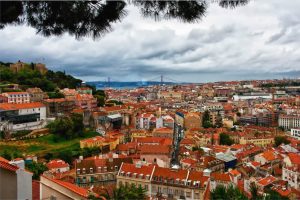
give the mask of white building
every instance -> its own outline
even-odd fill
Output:
[[[283,161],[284,164],[282,170],[282,180],[287,181],[290,186],[296,188],[296,189],[300,189],[300,155],[297,153],[289,153],[288,156],[285,157]]]
[[[29,103],[30,101],[30,94],[27,92],[5,92],[7,93],[2,93],[2,95],[8,98],[8,103],[18,103],[16,104],[23,103]]]
[[[300,129],[291,129],[291,136],[299,140],[300,140]]]
[[[32,173],[12,164],[10,164],[6,161],[2,159],[0,161],[0,199],[32,199]]]
[[[284,129],[299,128],[300,128],[300,115],[280,115],[278,121],[279,127],[283,127]]]
[[[249,93],[251,94],[237,95],[233,95],[233,100],[236,101],[247,100],[262,99],[272,99],[272,94],[268,93]]]
[[[22,103],[18,104],[4,103],[0,104],[0,129],[1,131],[6,130],[10,131],[27,130],[32,130],[40,128],[43,128],[46,124],[46,106],[43,104],[39,102],[34,102],[32,103]]]

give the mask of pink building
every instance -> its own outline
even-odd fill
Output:
[[[171,150],[169,145],[143,145],[141,146],[140,147],[140,156],[141,160],[146,162],[149,163],[156,164],[161,167],[168,167],[170,166],[171,154]]]
[[[23,103],[29,103],[30,101],[30,96],[28,92],[5,92],[7,93],[2,93],[2,96],[5,96],[7,98],[7,102],[10,103],[18,103],[16,104]]]

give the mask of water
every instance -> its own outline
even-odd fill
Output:
[[[108,84],[107,82],[103,81],[94,81],[92,82],[87,82],[87,84],[91,85],[96,86],[97,89],[113,88],[116,89],[132,89],[142,87],[144,87],[156,85],[160,85],[162,83],[153,81],[147,82],[138,81],[136,82],[111,82]],[[172,85],[176,83],[171,82],[164,82],[163,84],[168,85]]]

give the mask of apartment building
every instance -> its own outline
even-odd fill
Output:
[[[300,129],[291,129],[291,136],[299,140],[300,140]]]
[[[77,185],[81,187],[88,187],[101,185],[112,184],[116,183],[116,176],[120,168],[122,163],[133,163],[133,162],[132,158],[126,157],[120,157],[117,155],[113,155],[110,157],[96,156],[84,159],[79,159],[75,161],[76,181],[76,185]]]
[[[204,193],[208,185],[209,175],[205,174],[202,172],[184,170],[180,169],[176,169],[164,168],[152,165],[146,166],[123,163],[118,173],[117,178],[117,186],[124,184],[134,184],[143,187],[146,191],[147,196],[151,198],[159,198],[186,199],[203,199]]]
[[[283,115],[279,115],[279,119],[277,120],[279,120],[278,125],[279,123],[279,127],[283,127],[284,129],[299,128],[300,128],[300,117],[299,113],[297,116],[297,114],[293,115],[287,115],[281,114]]]
[[[30,101],[30,96],[28,92],[5,92],[7,93],[2,93],[2,97],[3,96],[7,97],[7,102],[10,103],[18,104],[21,103],[29,103]]]
[[[40,102],[44,99],[49,98],[47,94],[48,93],[43,92],[40,88],[34,87],[36,88],[29,88],[25,91],[29,93],[30,97],[30,101],[33,102]]]
[[[47,116],[58,116],[58,115],[71,113],[75,108],[76,107],[75,102],[74,100],[63,98],[56,98],[52,99],[44,99],[43,102],[46,105],[47,109]]]
[[[261,147],[264,147],[274,144],[274,137],[272,136],[261,137],[247,136],[241,136],[239,140],[239,144],[254,144]]]
[[[296,189],[300,189],[300,155],[297,153],[290,153],[284,158],[283,163],[282,174],[282,178],[285,182],[286,180],[290,186]]]

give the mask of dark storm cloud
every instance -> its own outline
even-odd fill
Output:
[[[268,0],[259,2],[251,1],[247,6],[232,10],[221,9],[217,4],[209,4],[207,16],[200,23],[186,24],[173,20],[156,22],[148,19],[141,18],[138,10],[132,7],[128,8],[128,16],[121,22],[113,25],[113,31],[96,40],[85,38],[77,40],[66,34],[60,37],[44,37],[36,34],[34,30],[25,26],[9,26],[0,31],[0,60],[7,62],[13,62],[20,60],[27,62],[45,62],[50,69],[57,70],[64,70],[68,73],[85,80],[103,80],[109,76],[113,80],[131,81],[136,80],[148,80],[154,77],[158,77],[162,74],[167,77],[182,81],[202,82],[224,80],[257,79],[287,76],[293,76],[298,73],[300,52],[299,48],[300,20],[300,1],[289,2],[278,0]]]

